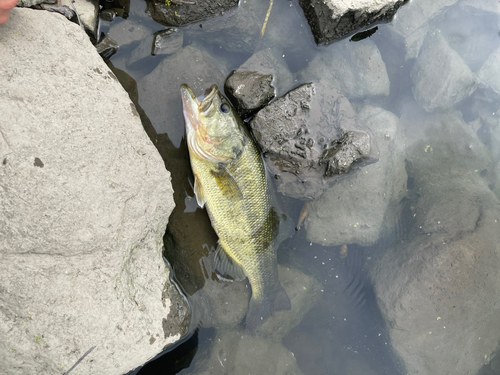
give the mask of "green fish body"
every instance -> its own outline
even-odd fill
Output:
[[[186,85],[181,85],[181,91],[190,159],[195,180],[194,188],[198,204],[207,209],[212,225],[219,238],[219,245],[215,256],[214,265],[218,272],[240,280],[248,277],[252,290],[252,296],[246,318],[246,328],[253,331],[274,311],[291,309],[290,301],[278,279],[276,253],[276,248],[280,222],[280,217],[275,206],[262,158],[254,142],[243,123],[229,103],[219,92],[216,85],[212,86],[203,100],[197,99],[191,89]]]

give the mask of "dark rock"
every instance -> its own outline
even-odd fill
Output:
[[[317,84],[304,84],[286,94],[257,113],[250,123],[253,133],[263,152],[271,172],[277,179],[278,191],[286,195],[302,199],[316,199],[357,161],[372,162],[376,159],[367,157],[376,155],[373,151],[371,138],[366,133],[367,129],[357,125],[354,112],[348,100],[344,97],[327,81],[321,81]]]
[[[224,92],[236,108],[238,112],[243,119],[247,118],[261,109],[275,96],[274,89],[271,84],[273,79],[272,75],[267,75],[252,71],[234,71],[227,79],[224,86]]]
[[[222,13],[238,5],[238,0],[220,0],[216,2],[208,0],[169,0],[158,2],[151,0],[147,0],[147,11],[152,18],[157,22],[165,26],[180,26],[206,19]]]
[[[451,48],[438,30],[427,33],[422,46],[418,58],[413,67],[410,75],[413,82],[413,93],[417,102],[419,102],[425,110],[429,112],[438,109],[444,109],[449,108],[460,101],[471,95],[476,88],[478,83],[476,77],[457,53]]]
[[[184,38],[183,37],[183,32],[176,28],[171,28],[155,33],[152,50],[152,55],[168,55],[172,54],[176,52],[182,47]]]
[[[107,35],[95,46],[97,51],[101,56],[105,60],[110,58],[110,57],[116,53],[119,47],[117,43]]]
[[[379,21],[390,21],[400,6],[409,1],[407,0],[383,0],[371,2],[356,0],[352,0],[339,2],[332,0],[299,0],[299,3],[302,8],[312,30],[316,43],[329,43],[351,32]]]
[[[377,47],[373,41],[366,39],[355,43],[344,41],[336,43],[321,53],[318,53],[314,59],[303,69],[298,74],[299,81],[318,81],[321,79],[328,79],[344,95],[350,99],[361,99],[373,97],[383,97],[389,95],[390,83],[385,64]]]

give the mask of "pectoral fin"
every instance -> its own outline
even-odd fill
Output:
[[[205,197],[203,188],[199,180],[195,175],[194,178],[194,191],[198,205],[202,208],[203,208],[206,202],[206,197]]]
[[[243,199],[243,195],[239,187],[235,178],[231,172],[228,168],[225,163],[220,163],[217,170],[212,170],[211,172],[215,179],[219,188],[224,195],[233,197],[233,199]]]
[[[216,250],[214,261],[214,268],[220,275],[225,276],[229,276],[235,280],[239,281],[244,280],[246,276],[240,264],[239,264],[229,256],[219,244]]]

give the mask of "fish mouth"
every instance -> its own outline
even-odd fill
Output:
[[[191,128],[196,131],[200,125],[200,116],[209,117],[213,108],[212,104],[214,99],[217,95],[218,90],[217,85],[213,85],[207,90],[203,100],[198,99],[191,88],[187,84],[182,84],[180,88],[183,107],[183,112],[186,124],[186,126]]]

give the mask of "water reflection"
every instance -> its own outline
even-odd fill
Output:
[[[267,9],[267,4],[243,4],[223,22],[219,18],[180,29],[184,47],[164,56],[140,55],[133,64],[128,59],[143,41],[164,28],[143,15],[143,4],[132,1],[129,19],[112,21],[132,34],[111,61],[138,82],[137,91],[128,91],[141,108],[146,130],[162,155],[172,175],[176,204],[165,239],[167,255],[181,289],[191,298],[193,329],[208,339],[193,344],[198,348],[180,374],[237,373],[372,374],[431,374],[475,373],[484,365],[481,374],[496,373],[495,351],[500,337],[499,270],[500,174],[500,70],[499,6],[497,1],[421,1],[403,6],[392,23],[379,25],[376,33],[358,42],[346,39],[329,46],[316,47],[296,2],[277,2],[258,53],[254,54],[254,31]],[[359,121],[370,128],[380,147],[380,160],[351,174],[312,203],[301,230],[282,244],[279,250],[280,275],[294,305],[301,306],[290,316],[281,315],[256,337],[248,334],[237,324],[245,315],[249,292],[246,282],[223,283],[212,273],[212,250],[217,240],[204,211],[191,204],[192,190],[178,86],[187,82],[198,93],[214,83],[222,87],[226,76],[242,64],[274,70],[278,96],[303,83],[328,79],[349,101]],[[297,220],[304,202],[281,196],[290,216]],[[158,373],[145,367],[140,373]]]

